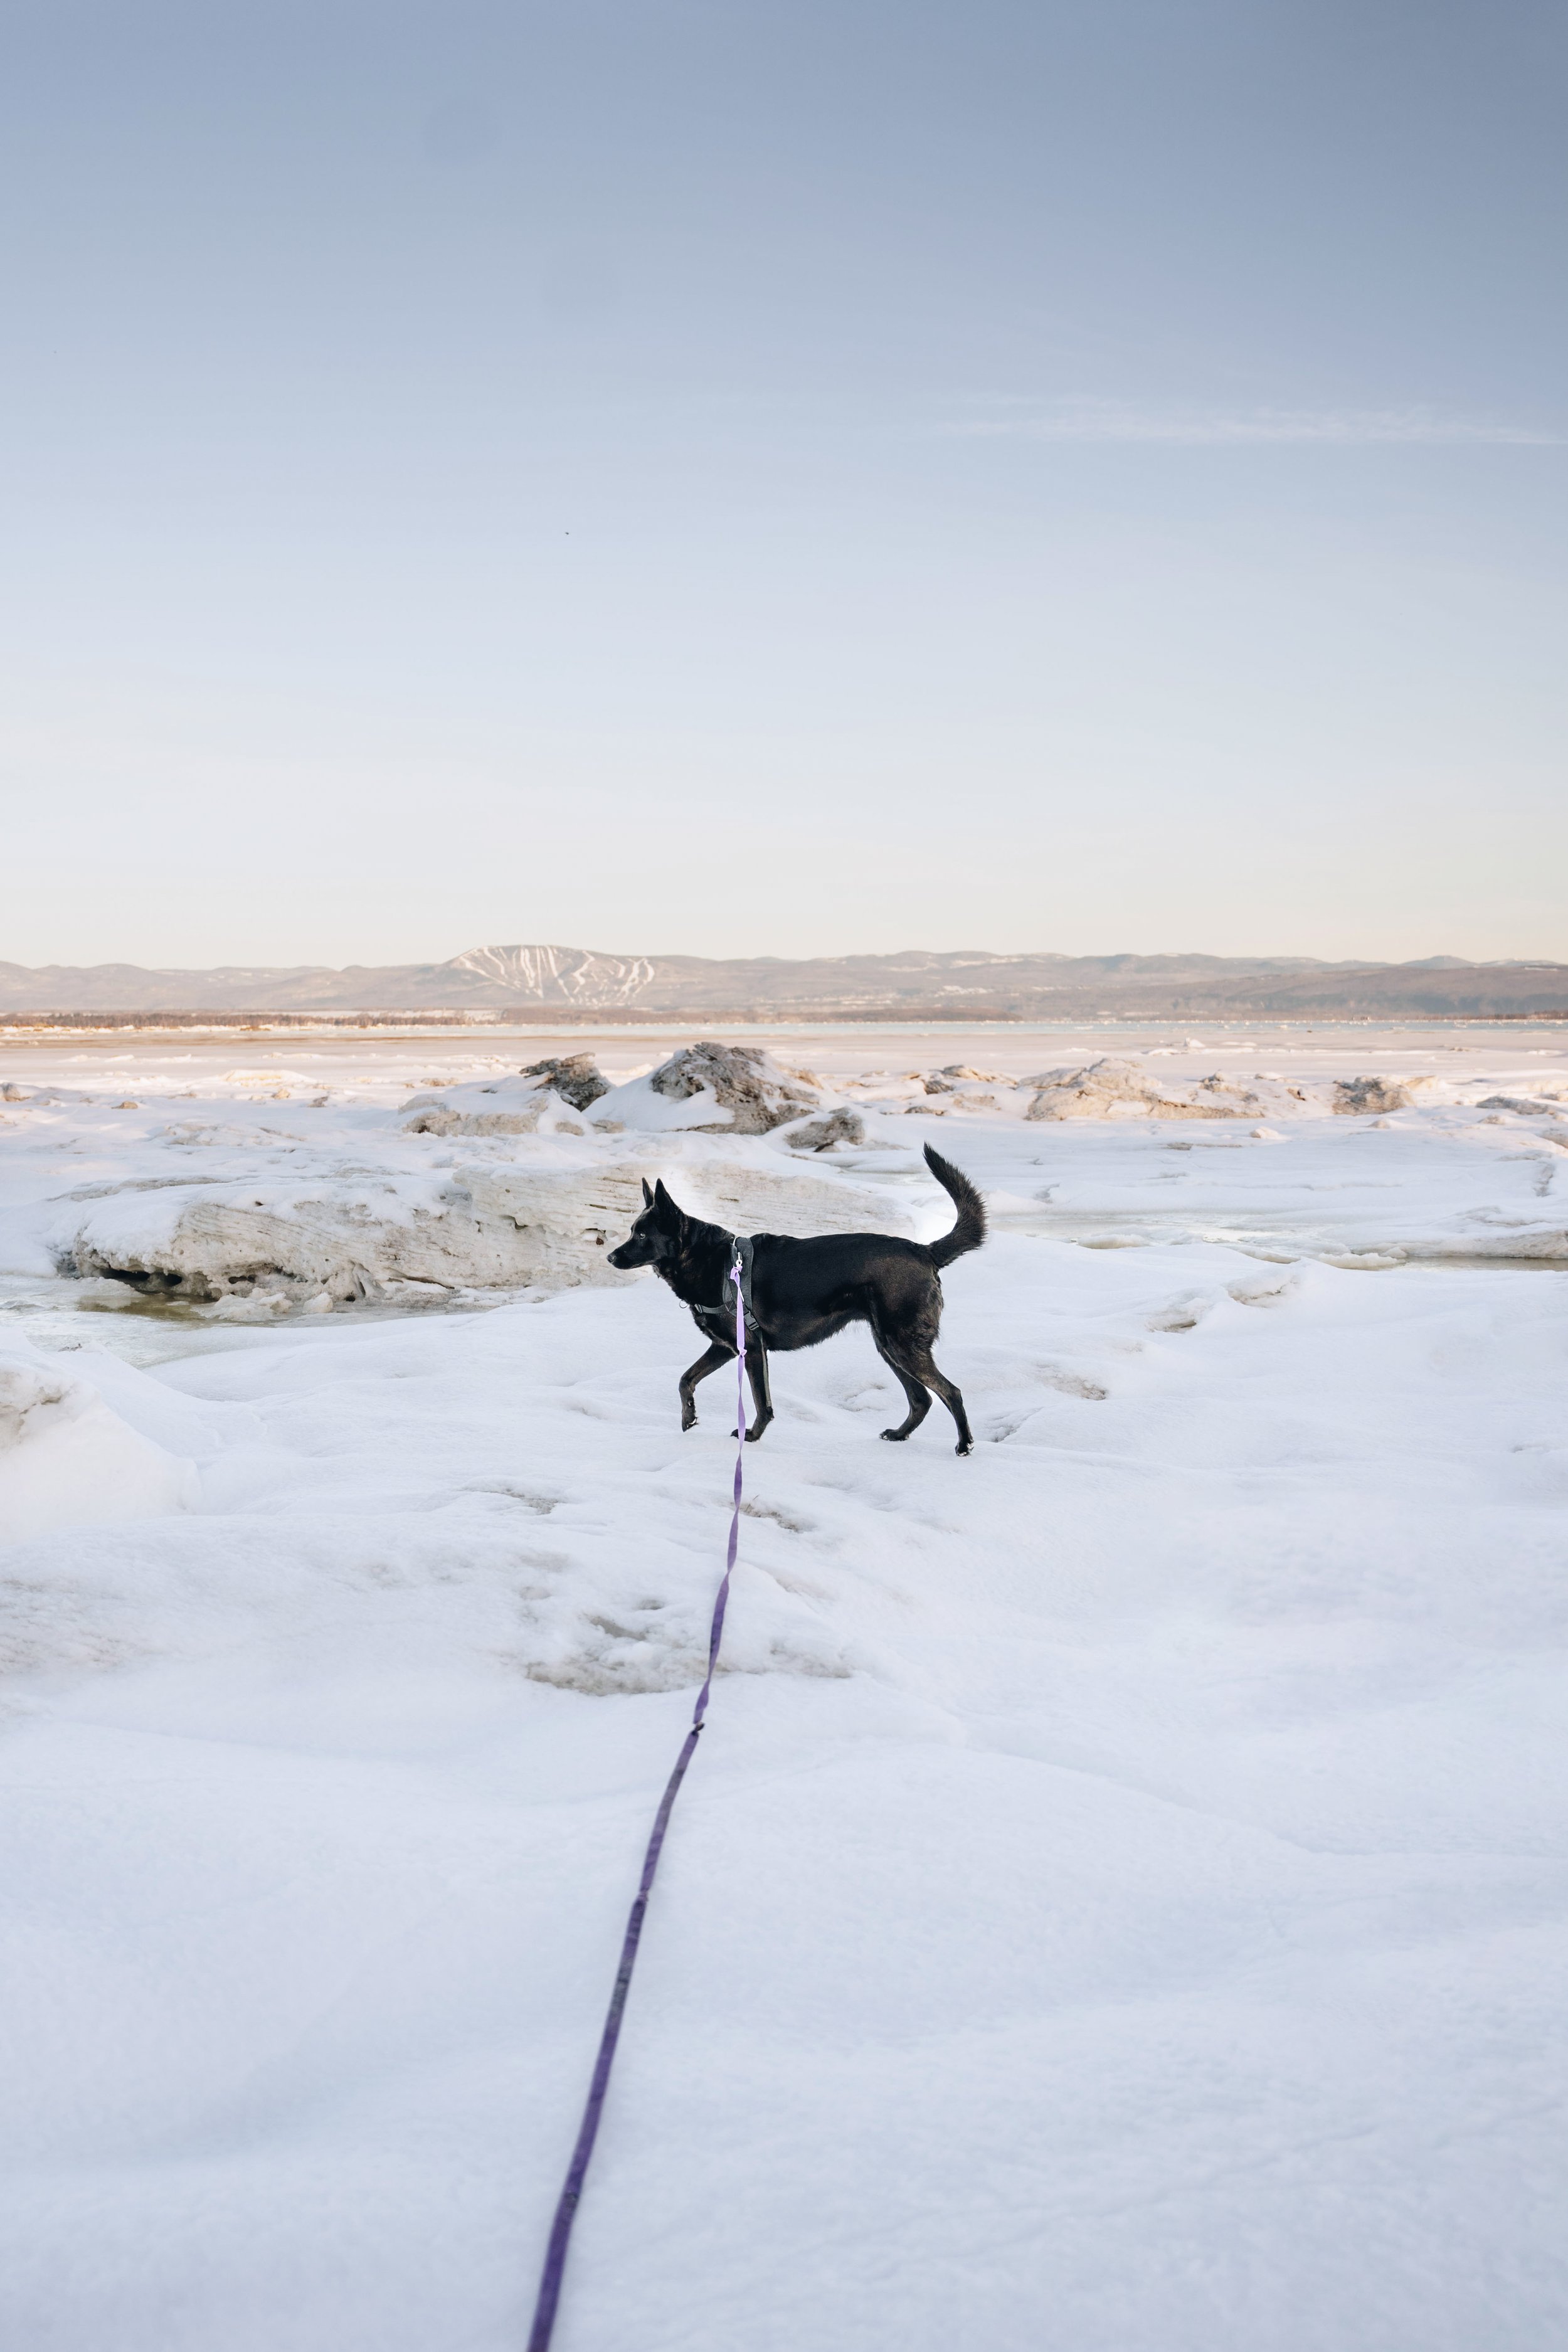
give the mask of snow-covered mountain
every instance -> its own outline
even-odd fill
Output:
[[[450,973],[472,972],[482,984],[504,991],[509,1001],[546,1003],[560,1002],[595,1007],[634,1004],[655,978],[655,964],[647,958],[619,959],[574,948],[517,945],[483,947],[465,952],[443,968]]]
[[[1047,952],[923,951],[799,960],[617,955],[558,945],[481,945],[443,962],[387,967],[222,967],[206,970],[0,965],[0,1012],[518,1012],[557,1007],[565,1014],[602,1011],[669,1015],[926,1016],[1043,1018],[1498,1014],[1568,1012],[1568,965],[1522,962],[1473,964],[1444,955],[1402,965],[1194,955],[1070,957]]]

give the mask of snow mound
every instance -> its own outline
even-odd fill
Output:
[[[653,1072],[647,1082],[652,1093],[672,1103],[684,1103],[707,1093],[725,1118],[706,1123],[713,1131],[752,1135],[765,1133],[819,1107],[820,1090],[781,1068],[763,1047],[728,1045],[713,1041],[699,1041],[678,1052]]]
[[[1267,1106],[1264,1097],[1245,1086],[1218,1076],[1210,1076],[1185,1089],[1157,1080],[1136,1062],[1107,1056],[1088,1065],[1043,1073],[1028,1082],[1038,1089],[1025,1116],[1030,1120],[1102,1119],[1127,1117],[1190,1119],[1257,1117]]]
[[[516,1076],[475,1082],[415,1097],[405,1104],[406,1133],[504,1135],[560,1131],[581,1134],[582,1127],[565,1114],[584,1112],[611,1089],[588,1054],[547,1058],[523,1068]]]
[[[600,1080],[596,1093],[589,1084],[590,1057],[579,1056],[573,1059],[588,1066],[574,1072],[568,1063],[542,1063],[516,1076],[469,1083],[413,1097],[405,1105],[404,1132],[441,1136],[511,1136],[539,1132],[581,1134],[584,1129],[571,1112],[584,1106],[574,1099],[580,1094],[588,1104],[607,1089]],[[547,1074],[564,1073],[565,1094],[552,1084]]]
[[[194,1499],[194,1465],[169,1454],[131,1427],[88,1381],[25,1342],[8,1342],[0,1353],[0,1542],[17,1543],[57,1528],[144,1517],[189,1508]]]

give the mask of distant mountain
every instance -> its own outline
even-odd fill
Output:
[[[1568,1012],[1568,964],[1472,963],[1443,955],[1405,964],[1325,962],[1308,958],[1225,958],[1203,955],[1071,957],[1050,953],[925,952],[799,960],[612,955],[557,945],[479,947],[444,962],[389,967],[221,967],[205,971],[146,969],[126,964],[36,968],[0,962],[0,1013],[245,1013],[461,1012],[579,1017],[591,1013],[686,1016],[1026,1018],[1473,1015]]]

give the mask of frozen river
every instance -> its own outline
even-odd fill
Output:
[[[939,1413],[903,1448],[877,1442],[900,1399],[861,1330],[773,1365],[779,1420],[749,1456],[742,1558],[712,1717],[667,1853],[566,2292],[559,2352],[1033,2352],[1044,2341],[1083,2352],[1535,2352],[1568,2329],[1562,2232],[1568,1787],[1563,1729],[1568,1609],[1568,1034],[1527,1024],[1467,1028],[767,1029],[789,1115],[747,1134],[713,1094],[651,1085],[680,1031],[0,1039],[0,1837],[10,1918],[0,2334],[32,2352],[507,2352],[519,2345],[647,1828],[689,1705],[722,1551],[731,1456],[719,1381],[683,1439],[674,1382],[700,1343],[667,1291],[603,1268],[646,1176],[744,1229],[942,1231],[952,1213],[919,1157],[929,1139],[986,1191],[993,1238],[950,1269],[939,1360],[964,1389],[979,1444],[961,1461]],[[607,1087],[584,1106],[520,1067],[585,1053]]]

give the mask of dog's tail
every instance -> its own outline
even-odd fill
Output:
[[[956,1223],[950,1232],[927,1245],[933,1265],[940,1270],[963,1254],[979,1247],[986,1237],[986,1215],[981,1195],[968,1178],[927,1143],[923,1155],[933,1175],[952,1197],[958,1213]]]

